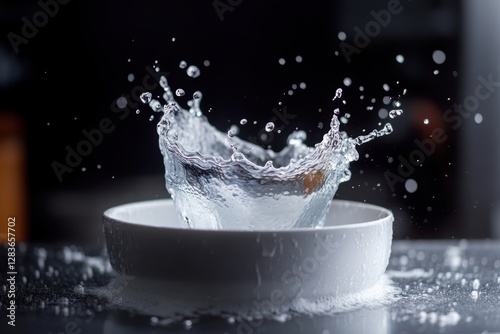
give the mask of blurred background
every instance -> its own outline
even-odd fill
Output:
[[[156,123],[160,118],[137,100],[139,93],[148,90],[159,95],[158,76],[167,75],[172,88],[183,88],[189,97],[196,89],[203,92],[202,108],[211,123],[224,132],[245,117],[250,123],[240,127],[240,137],[279,150],[284,146],[287,135],[297,128],[307,131],[309,145],[321,140],[336,107],[344,118],[343,130],[354,137],[390,122],[395,132],[359,147],[360,159],[352,164],[352,179],[342,185],[335,197],[378,204],[392,209],[395,215],[395,238],[500,238],[500,131],[496,130],[500,122],[499,22],[500,2],[493,0],[482,1],[424,0],[330,1],[326,2],[241,0],[187,1],[3,0],[0,4],[0,216],[4,241],[8,215],[16,217],[17,241],[52,242],[99,242],[101,213],[107,208],[127,202],[168,197],[164,184],[162,157],[157,145]],[[178,66],[182,60],[201,69],[201,76],[192,79]],[[283,132],[266,136],[262,127],[270,120]],[[393,120],[387,115],[400,102],[404,113]],[[342,101],[331,101],[337,88],[343,88]]]

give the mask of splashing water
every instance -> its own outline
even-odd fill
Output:
[[[200,108],[202,93],[197,91],[188,103],[189,109],[183,109],[176,101],[166,79],[162,78],[166,104],[161,108],[152,101],[148,104],[156,111],[163,110],[164,114],[157,126],[160,149],[164,157],[166,186],[174,201],[179,217],[186,227],[205,229],[233,229],[240,230],[296,228],[301,227],[321,227],[339,184],[350,179],[349,163],[359,158],[356,146],[392,132],[391,124],[386,124],[382,130],[374,130],[367,135],[349,139],[346,133],[339,131],[338,109],[332,116],[329,130],[314,147],[307,147],[304,143],[306,136],[305,131],[294,131],[288,138],[286,147],[280,153],[265,149],[237,137],[234,129],[224,134],[210,125]],[[341,99],[342,89],[337,89],[334,99]],[[265,131],[272,131],[275,125],[268,123]],[[241,124],[247,123],[242,119]]]

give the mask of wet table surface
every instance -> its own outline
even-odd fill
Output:
[[[1,248],[0,297],[1,306],[0,333],[13,333],[75,334],[84,333],[162,333],[167,332],[214,333],[352,333],[500,333],[500,241],[463,241],[395,241],[386,274],[400,291],[392,303],[380,305],[359,305],[349,311],[319,316],[296,316],[284,322],[274,320],[258,321],[230,321],[216,317],[208,317],[169,324],[155,324],[156,320],[111,306],[106,299],[87,292],[93,288],[105,286],[115,277],[102,248],[94,246],[44,245],[19,245],[16,252],[16,302],[15,327],[8,325],[9,286],[7,280],[7,248]]]

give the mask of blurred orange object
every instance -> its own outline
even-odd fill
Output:
[[[26,195],[27,176],[26,169],[26,151],[24,137],[24,125],[21,117],[14,113],[0,112],[0,243],[7,243],[8,222],[15,218],[15,233],[15,238],[16,244],[27,241],[28,233]]]

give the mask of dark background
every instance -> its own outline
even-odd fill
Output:
[[[100,230],[100,214],[108,207],[126,202],[166,197],[162,160],[157,143],[156,124],[159,114],[150,122],[151,110],[142,104],[138,115],[132,107],[126,117],[112,108],[116,99],[131,92],[147,74],[146,66],[159,66],[162,72],[169,72],[168,80],[174,89],[182,87],[188,95],[199,89],[204,93],[202,108],[212,124],[225,131],[245,117],[250,123],[241,129],[241,138],[256,136],[273,116],[273,108],[286,106],[288,113],[297,116],[271,142],[259,141],[277,150],[283,147],[287,135],[297,127],[308,132],[308,144],[318,142],[326,131],[334,107],[352,115],[343,129],[352,137],[382,126],[390,119],[379,119],[379,109],[393,109],[382,102],[385,95],[397,100],[406,88],[408,93],[400,98],[404,115],[393,120],[394,133],[361,146],[359,161],[352,163],[352,179],[341,186],[335,197],[380,204],[395,212],[395,238],[435,238],[494,237],[495,227],[491,212],[495,204],[492,195],[484,202],[462,201],[463,179],[476,177],[459,164],[464,158],[462,128],[454,130],[442,121],[442,114],[461,98],[464,61],[464,11],[459,1],[401,1],[402,10],[348,63],[342,53],[338,32],[347,33],[347,42],[354,46],[355,26],[363,29],[367,22],[374,21],[369,11],[387,9],[387,1],[356,2],[334,1],[314,3],[303,1],[232,1],[232,10],[224,12],[222,21],[211,1],[70,1],[59,9],[16,54],[8,38],[9,33],[22,34],[24,16],[30,23],[42,7],[35,1],[3,1],[0,6],[0,107],[2,138],[17,138],[22,155],[15,170],[22,171],[19,184],[2,188],[4,199],[18,193],[18,211],[26,232],[25,239],[35,241],[94,241]],[[392,191],[384,177],[386,171],[398,174],[398,155],[406,157],[416,148],[414,140],[424,140],[437,127],[443,128],[449,138],[410,176],[419,184],[416,192],[410,194],[400,182]],[[110,118],[114,127],[78,166],[58,179],[53,168],[54,161],[64,163],[68,145],[74,149],[83,138],[82,131],[98,128],[102,118]],[[182,59],[201,68],[200,78],[189,78],[178,65]],[[439,66],[432,59],[433,50],[444,50],[447,60]],[[338,87],[343,87],[346,104],[331,99]],[[287,92],[303,81],[307,89],[296,89],[291,97]],[[481,127],[488,121],[485,115],[485,122],[476,125],[472,117],[466,120],[470,126]],[[395,61],[398,54],[405,56],[403,64]],[[343,84],[346,76],[352,80],[350,87]],[[134,74],[135,81],[126,80],[130,73]],[[470,217],[476,217],[478,223],[470,224]],[[278,63],[280,58],[287,60],[285,66]],[[384,91],[383,84],[391,86],[389,92]],[[9,169],[1,171],[8,180]],[[322,130],[318,128],[319,121],[326,125]],[[294,59],[299,55],[304,59],[299,63]],[[160,87],[152,93],[161,94]]]

